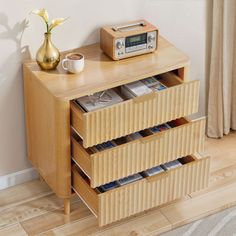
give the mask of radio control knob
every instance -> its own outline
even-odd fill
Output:
[[[121,49],[124,45],[123,42],[120,41],[119,40],[116,44],[117,49]]]
[[[148,42],[151,42],[155,40],[154,34],[153,36],[152,34],[148,36]]]

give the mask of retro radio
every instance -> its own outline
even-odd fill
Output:
[[[101,28],[100,35],[100,45],[102,50],[109,56],[113,59],[117,60],[138,55],[155,51],[157,49],[158,37],[158,32],[157,28],[145,20],[141,20],[139,21],[131,22],[127,24],[111,26],[106,26]]]

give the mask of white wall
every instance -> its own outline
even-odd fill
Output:
[[[22,0],[21,1],[15,0],[10,1],[0,0],[1,7],[0,12],[0,50],[1,54],[0,61],[0,176],[25,169],[31,167],[26,158],[25,128],[24,123],[22,73],[21,61],[26,58],[34,57],[36,51],[42,43],[44,28],[43,22],[36,16],[27,14],[34,8],[47,8],[52,17],[65,17],[69,16],[70,18],[63,26],[57,27],[53,33],[53,41],[60,50],[64,50],[77,47],[99,41],[99,27],[105,24],[109,24],[123,22],[140,18],[145,18],[159,27],[161,34],[165,36],[179,48],[189,55],[192,61],[191,74],[193,79],[199,79],[202,81],[200,114],[204,114],[205,105],[204,101],[205,45],[205,0],[102,0],[98,1],[90,0],[50,1],[42,0],[38,1]],[[26,24],[25,18],[29,19],[29,23],[22,36],[21,36]]]
[[[143,14],[146,19],[152,22],[159,27],[160,33],[168,39],[177,47],[187,54],[190,57],[191,63],[190,71],[191,79],[197,79],[201,81],[200,94],[200,104],[198,116],[205,115],[205,66],[206,36],[206,4],[207,0],[147,0],[143,8]]]

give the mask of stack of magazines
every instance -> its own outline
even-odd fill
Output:
[[[166,89],[166,86],[159,81],[156,77],[151,77],[141,80],[145,85],[153,91],[160,91]]]
[[[116,93],[113,89],[110,89],[105,91],[96,93],[90,96],[86,96],[76,99],[77,104],[78,104],[86,111],[92,111],[109,106],[113,105],[114,104],[119,103],[123,101],[123,98]]]
[[[145,85],[145,84],[140,81],[137,81],[124,85],[121,86],[121,91],[124,96],[129,99],[147,94],[152,92],[152,90]]]
[[[128,99],[129,99],[147,94],[152,92],[159,91],[167,88],[166,87],[166,86],[160,82],[157,78],[153,77],[149,77],[140,81],[137,81],[124,85],[121,86],[121,91],[124,96]]]

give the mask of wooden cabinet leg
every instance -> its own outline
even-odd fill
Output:
[[[70,198],[65,198],[64,201],[64,211],[65,215],[71,214],[70,213]]]

